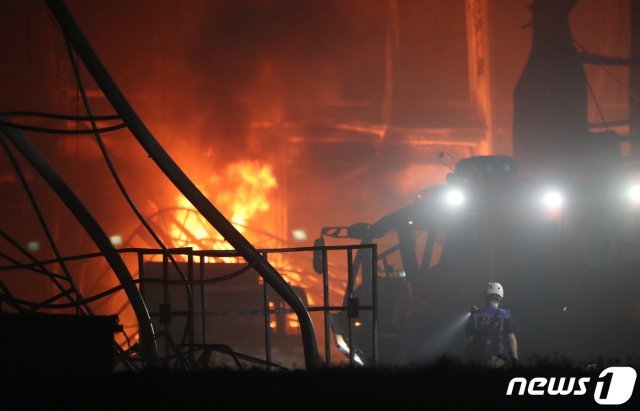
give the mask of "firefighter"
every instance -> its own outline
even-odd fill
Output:
[[[468,360],[491,366],[498,367],[518,362],[518,355],[515,323],[509,310],[498,308],[504,296],[504,289],[500,283],[491,282],[487,286],[485,294],[486,307],[479,309],[474,309],[467,324],[467,334],[469,338],[466,354]]]

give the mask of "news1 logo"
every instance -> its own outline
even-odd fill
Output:
[[[589,377],[578,378],[574,377],[567,378],[563,377],[555,378],[536,377],[529,380],[522,377],[516,377],[510,380],[507,390],[506,395],[513,395],[514,391],[520,396],[527,394],[533,396],[539,396],[548,395],[553,396],[560,395],[564,396],[569,395],[579,396],[584,395],[588,392],[587,385],[590,381]],[[603,405],[621,405],[628,401],[632,396],[637,376],[635,369],[628,367],[609,367],[601,372],[596,382],[593,396],[596,403]]]

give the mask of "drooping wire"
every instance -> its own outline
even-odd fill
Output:
[[[60,291],[65,294],[66,298],[70,301],[75,304],[80,304],[74,300],[72,295],[66,290],[58,280],[58,279],[68,281],[68,278],[58,274],[52,273],[43,265],[37,261],[37,259],[10,236],[2,230],[0,228],[0,236],[4,238],[8,242],[16,248],[19,252],[25,256],[34,263],[38,265],[42,271],[43,274],[47,275]],[[8,256],[3,256],[6,260]]]
[[[18,298],[14,298],[16,302],[17,302],[29,308],[30,311],[35,311],[39,309],[57,309],[74,308],[79,304],[73,303],[66,303],[52,304],[57,300],[58,300],[64,296],[62,292],[52,297],[40,302],[36,302]],[[87,303],[97,300],[95,299],[84,299],[83,301]],[[69,289],[68,291],[73,289]]]
[[[35,267],[43,267],[44,265],[55,264],[59,262],[59,259],[55,258],[44,260],[35,260],[31,257],[32,263],[22,263],[11,260],[17,265],[11,266],[0,266],[0,271],[8,271],[22,268],[31,270]],[[100,252],[93,252],[91,253],[87,253],[63,257],[62,259],[67,262],[76,261],[93,258],[100,258],[104,257],[104,254]],[[124,248],[116,250],[121,253],[137,252],[141,250],[152,251],[157,251],[152,249],[130,248]],[[185,248],[173,248],[168,251],[175,253],[187,252],[192,250]],[[41,271],[37,270],[36,272],[41,272],[45,274],[50,274],[64,280],[65,277],[46,270]],[[1,251],[0,256],[2,256]]]
[[[38,261],[30,252],[23,247],[13,238],[7,233],[4,230],[0,229],[0,237],[4,238],[9,243],[32,262],[31,264],[24,264],[0,252],[0,256],[17,265],[10,268],[12,269],[25,267],[25,268],[52,278],[66,281],[68,279],[62,275],[52,272],[45,267],[42,262]],[[34,269],[35,267],[39,267],[39,269]],[[57,259],[53,261],[57,261]]]
[[[49,278],[57,278],[66,281],[66,278],[62,275],[52,272],[46,269],[41,269],[36,267],[44,267],[43,263],[38,261],[31,263],[23,263],[1,252],[0,253],[0,257],[14,264],[10,266],[1,266],[0,271],[9,271],[19,269],[24,269],[39,274],[47,276]],[[6,233],[0,232],[0,235]]]
[[[631,90],[623,82],[610,72],[607,67],[603,66],[601,66],[601,67],[607,75],[613,79],[618,85],[624,89],[626,89],[628,96],[632,98],[635,102],[640,102],[640,96],[637,95]]]
[[[19,312],[24,312],[25,310],[19,302],[13,295],[9,289],[4,283],[4,282],[0,280],[0,289],[1,289],[3,293],[0,293],[0,298],[8,303],[13,307]]]
[[[118,115],[90,116],[71,115],[52,113],[41,112],[23,111],[12,111],[10,112],[5,112],[4,114],[10,117],[36,117],[53,119],[60,120],[83,121],[103,121],[118,120],[122,118]]]
[[[0,257],[4,258],[14,264],[7,266],[0,266],[0,271],[9,271],[19,269],[25,269],[32,270],[40,274],[49,275],[65,280],[64,276],[46,271],[39,270],[34,267],[57,263],[61,260],[56,258],[45,260],[40,260],[30,263],[22,263],[0,252]],[[253,263],[244,266],[233,272],[216,277],[211,277],[205,280],[203,284],[211,284],[225,281],[232,279],[254,267]],[[76,261],[94,258],[98,258],[104,255],[96,251],[95,253],[90,253],[63,257],[62,261]],[[157,280],[163,283],[178,285],[186,282],[182,280]],[[130,249],[118,249],[119,252],[140,252],[141,249],[132,248]],[[185,280],[189,284],[195,283],[200,284],[204,280]],[[178,251],[176,252],[187,250],[186,249],[170,249],[171,252]],[[155,279],[146,279],[145,281],[155,282]],[[133,280],[136,282],[141,280]]]
[[[50,134],[73,135],[92,134],[97,131],[103,133],[119,130],[127,127],[126,123],[122,123],[115,125],[102,128],[82,129],[56,129],[20,124],[18,124],[11,122],[0,121],[0,125],[20,130],[36,132]]]
[[[18,297],[14,297],[15,301],[27,307],[28,307],[28,311],[36,311],[40,309],[55,309],[74,308],[78,306],[78,304],[74,302],[71,303],[53,304],[52,303],[64,297],[65,296],[65,292],[68,293],[74,289],[70,288],[62,292],[57,294],[41,302],[35,302],[17,298]],[[84,302],[88,303],[89,301],[85,299]]]
[[[604,113],[597,99],[594,91],[588,79],[585,78],[586,83],[589,94],[594,103],[596,108],[602,124],[608,132],[609,129]],[[577,49],[580,49],[582,54],[585,54],[586,49],[582,45],[576,38],[572,37],[573,42]]]
[[[36,309],[40,308],[49,309],[62,309],[75,307],[75,303],[67,303],[51,304],[65,295],[62,292],[41,302],[36,302],[15,298],[15,300],[23,305]],[[247,272],[254,267],[254,264],[248,264],[243,267],[231,273],[217,277],[200,280],[188,281],[188,284],[203,284],[208,285],[227,281],[237,277]],[[109,296],[124,289],[123,285],[118,285],[102,292],[82,299],[86,303],[91,303]],[[143,283],[152,284],[158,284],[181,285],[185,283],[180,280],[145,279]],[[142,280],[134,280],[135,283],[140,284]]]
[[[635,101],[640,103],[640,96],[636,95],[633,91],[612,73],[606,66],[607,65],[599,64],[597,65],[619,86],[626,91],[627,95]],[[599,105],[588,81],[587,80],[587,85],[598,110],[600,112],[600,116],[605,124],[605,128],[607,127]],[[586,49],[577,39],[573,38],[573,42],[583,55],[589,55],[586,50]],[[629,59],[629,61],[638,64],[637,59]]]
[[[187,278],[175,259],[163,242],[146,220],[135,204],[125,187],[117,172],[109,154],[94,120],[92,112],[81,77],[80,71],[74,56],[74,52],[72,46],[68,40],[65,41],[68,55],[74,74],[84,107],[90,120],[93,131],[95,137],[106,164],[117,186],[127,203],[138,219],[161,249],[166,252],[170,261],[185,284],[188,302],[188,306],[189,314],[186,318],[192,319],[192,301],[193,297],[191,288],[187,283]],[[189,328],[191,325],[187,319],[182,338],[182,343],[187,341]]]
[[[592,87],[589,81],[587,80],[586,80],[588,91],[596,107],[598,113],[601,120],[601,122],[607,132],[609,130],[609,126],[604,115],[604,113],[596,97]]]
[[[28,198],[53,252],[56,258],[60,260],[59,265],[67,280],[74,290],[79,302],[75,313],[80,314],[80,303],[84,308],[87,314],[92,314],[91,308],[83,302],[82,294],[62,257],[62,255],[43,214],[18,162],[8,146],[4,138],[0,138],[0,142],[13,167]]]
[[[454,167],[446,163],[445,162],[445,157],[450,157],[453,161],[457,161],[458,159],[454,156],[449,153],[444,151],[441,151],[437,153],[437,160],[439,163],[453,171],[454,171]]]

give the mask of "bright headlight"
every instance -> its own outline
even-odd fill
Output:
[[[543,196],[542,200],[545,207],[550,210],[557,210],[563,207],[564,201],[564,197],[561,192],[555,191],[547,191]]]
[[[464,200],[464,195],[461,190],[453,189],[446,194],[446,200],[449,205],[456,206],[463,204]]]
[[[629,187],[628,191],[628,195],[631,201],[635,204],[640,204],[640,184],[634,184]]]

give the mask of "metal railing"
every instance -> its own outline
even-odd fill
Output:
[[[273,362],[272,347],[271,315],[298,313],[290,308],[270,308],[272,290],[267,281],[261,281],[262,308],[255,310],[209,310],[207,294],[208,286],[242,276],[254,268],[249,263],[236,272],[216,278],[207,278],[206,267],[208,258],[243,258],[238,252],[233,250],[195,250],[191,248],[162,249],[138,248],[125,248],[117,250],[119,254],[136,254],[139,276],[134,282],[140,287],[140,292],[147,306],[149,284],[159,284],[162,288],[162,302],[159,310],[150,312],[151,317],[159,320],[162,330],[155,333],[154,340],[164,338],[166,351],[160,359],[179,359],[186,369],[202,366],[204,358],[214,352],[230,353],[231,349],[220,349],[225,345],[209,343],[209,330],[207,317],[262,316],[265,356],[264,360],[255,358],[254,364],[259,362],[269,368],[282,368]],[[320,252],[322,259],[322,305],[305,306],[307,312],[322,312],[324,325],[325,365],[331,365],[331,313],[346,312],[348,320],[349,363],[354,364],[354,353],[352,324],[358,317],[361,310],[371,311],[371,365],[376,365],[377,359],[377,248],[375,244],[364,245],[328,246],[263,249],[258,250],[265,259],[277,254]],[[332,251],[347,251],[347,286],[344,299],[346,305],[330,305],[329,290],[330,281],[328,254]],[[371,305],[360,305],[359,300],[353,297],[355,277],[353,251],[370,250],[371,258]],[[199,287],[200,306],[196,309],[193,299],[189,299],[187,310],[171,310],[170,288],[175,286],[188,287],[193,295],[193,287]],[[35,268],[57,263],[88,260],[105,256],[98,252],[11,266],[0,266],[0,271]],[[169,255],[186,258],[186,279],[169,279]],[[162,278],[146,278],[145,257],[162,257]],[[169,325],[172,317],[186,317],[186,326],[182,340],[178,344],[172,339]],[[47,303],[34,304],[34,310],[71,309],[72,303],[54,303],[62,296],[52,296]],[[123,289],[122,284],[85,299],[85,304],[101,300]],[[202,343],[195,342],[196,317],[200,317],[200,323]],[[251,358],[235,351],[232,356],[235,362],[239,358]],[[196,361],[194,352],[202,350],[202,357]],[[362,276],[366,276],[364,263],[362,264]]]
[[[170,334],[168,329],[169,317],[185,317],[188,329],[188,343],[182,346],[203,347],[208,346],[209,327],[206,318],[213,317],[263,316],[265,364],[273,364],[271,319],[271,315],[295,313],[291,308],[278,309],[270,307],[272,289],[266,281],[262,281],[262,308],[249,310],[209,310],[206,290],[210,284],[223,282],[218,278],[207,278],[205,267],[207,258],[226,258],[241,257],[236,251],[204,250],[195,250],[188,248],[164,251],[152,249],[128,249],[138,254],[139,276],[140,291],[146,301],[149,295],[147,285],[161,283],[163,288],[161,307],[160,311],[150,311],[151,318],[160,318],[164,337],[168,339]],[[370,311],[372,316],[371,345],[372,349],[371,364],[375,365],[377,361],[377,301],[375,263],[377,258],[375,245],[351,245],[345,246],[302,247],[265,249],[258,250],[267,260],[270,255],[279,254],[310,252],[321,252],[323,269],[322,276],[322,305],[310,306],[306,307],[309,312],[319,312],[323,313],[324,331],[324,353],[325,365],[331,365],[331,312],[346,312],[349,319],[348,324],[349,364],[354,364],[354,355],[352,323],[358,318],[360,311]],[[183,280],[169,280],[168,253],[187,258],[186,285],[199,288],[200,303],[197,309],[193,305],[184,310],[171,310],[171,301],[169,287],[185,285]],[[328,251],[347,251],[347,286],[345,298],[347,305],[331,305],[329,295],[329,272]],[[353,262],[353,251],[363,249],[371,250],[371,305],[360,305],[359,300],[352,297],[355,277]],[[146,277],[144,256],[162,256],[162,279]],[[252,266],[248,264],[238,272],[224,275],[228,281],[250,272]],[[199,318],[202,344],[197,344],[194,337],[197,318]],[[167,340],[165,346],[179,346]],[[196,290],[191,289],[194,295],[198,295]]]

